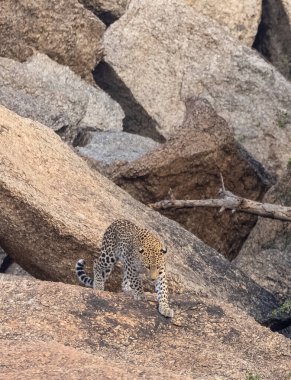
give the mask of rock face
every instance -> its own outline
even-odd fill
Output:
[[[178,199],[192,199],[217,198],[219,189],[221,187],[220,172],[223,174],[226,188],[236,194],[251,199],[261,199],[271,182],[269,176],[264,170],[235,140],[225,121],[218,116],[207,101],[195,98],[186,102],[186,117],[182,126],[169,141],[140,159],[122,167],[112,175],[114,181],[138,200],[146,204],[152,203],[168,198],[168,190],[172,189],[174,197]],[[236,257],[243,243],[255,224],[257,218],[246,214],[234,215],[230,213],[219,213],[219,209],[202,208],[194,209],[168,210],[161,211],[163,215],[175,220],[208,244],[223,254],[229,259]]]
[[[47,379],[63,379],[67,380],[84,378],[90,380],[100,379],[105,380],[128,379],[139,379],[144,378],[152,380],[157,379],[164,379],[177,380],[182,378],[164,369],[153,369],[149,367],[128,365],[125,361],[121,363],[114,358],[104,358],[99,354],[91,354],[64,345],[57,342],[51,342],[38,340],[28,341],[19,341],[3,339],[0,340],[1,358],[1,363],[5,364],[5,369],[1,371],[0,380],[17,378],[20,379],[28,379],[37,380],[41,377]],[[183,379],[190,380],[188,376],[183,377]]]
[[[76,148],[76,149],[81,156],[89,159],[93,165],[105,173],[106,171],[112,172],[116,166],[120,167],[129,162],[131,162],[137,159],[156,148],[159,144],[153,140],[145,137],[124,132],[89,132],[89,141],[85,146]]]
[[[185,113],[184,101],[190,96],[197,96],[208,99],[215,109],[234,129],[236,137],[254,157],[275,173],[281,174],[287,163],[290,156],[291,131],[290,124],[291,84],[254,51],[240,44],[223,29],[213,21],[196,12],[181,0],[150,0],[146,2],[139,0],[132,0],[126,14],[107,29],[104,40],[105,48],[105,63],[101,63],[94,72],[94,79],[119,102],[125,111],[125,128],[154,138],[159,141],[170,136],[182,124]]]
[[[21,63],[5,58],[0,58],[0,104],[16,112],[21,116],[28,117],[43,123],[62,135],[65,140],[72,142],[79,132],[85,129],[96,130],[122,130],[122,121],[124,114],[120,106],[114,101],[101,89],[90,85],[83,81],[67,67],[58,64],[42,54],[36,54],[26,62]]]
[[[283,300],[291,299],[291,228],[290,223],[263,218],[259,218],[257,223],[235,261],[236,265],[262,286],[278,296]],[[268,192],[264,198],[264,202],[282,204],[291,207],[291,196],[290,192],[291,184],[291,170],[289,169],[281,180]]]
[[[87,9],[91,11],[96,15],[107,25],[109,25],[115,21],[119,18],[124,14],[128,4],[130,0],[79,0],[79,2],[83,4]]]
[[[265,0],[263,3],[262,19],[259,28],[257,36],[253,46],[281,72],[287,79],[291,79],[291,0]]]
[[[140,203],[97,172],[93,172],[84,161],[51,130],[28,119],[24,119],[2,107],[0,107],[0,172],[0,244],[7,253],[27,271],[38,278],[66,282],[77,282],[74,269],[77,259],[82,258],[86,260],[88,273],[91,273],[93,255],[97,254],[104,231],[113,220],[125,218],[156,232],[168,247],[168,268],[170,288],[173,292],[190,291],[203,292],[221,297],[239,306],[260,320],[276,306],[274,297],[249,279],[229,263],[219,254],[176,223],[164,217]],[[111,289],[120,288],[120,280],[113,274],[111,278]]]
[[[0,56],[15,59],[21,61],[25,61],[36,50],[46,54],[54,60],[61,64],[69,66],[71,69],[84,78],[91,78],[91,72],[102,57],[103,51],[102,43],[103,33],[105,28],[104,24],[89,11],[84,8],[77,0],[53,0],[48,2],[44,0],[34,0],[36,1],[25,0],[20,2],[16,0],[0,1],[0,27],[1,31],[0,40]]]
[[[85,378],[116,379],[172,379],[243,380],[251,373],[267,380],[286,379],[291,368],[291,353],[289,341],[281,335],[275,334],[258,324],[245,313],[230,305],[207,296],[192,294],[174,297],[172,301],[176,310],[176,317],[171,321],[159,316],[152,302],[134,301],[123,294],[99,292],[70,285],[16,279],[3,276],[0,283],[6,290],[0,294],[1,327],[0,332],[2,375],[4,380],[20,374],[27,378],[48,372],[48,378],[58,378],[73,379]]]
[[[233,35],[248,46],[252,46],[256,35],[261,15],[262,4],[260,0],[243,1],[241,2],[234,0],[229,1],[225,0],[221,1],[209,0],[187,0],[187,3],[193,7],[196,11],[212,18],[219,22],[220,24],[228,27]]]

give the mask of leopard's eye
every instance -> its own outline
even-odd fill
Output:
[[[163,247],[165,248],[161,248],[161,252],[165,254],[166,252],[167,254],[167,247]]]
[[[143,247],[142,249],[141,247],[139,250],[140,253],[143,253],[144,251]]]

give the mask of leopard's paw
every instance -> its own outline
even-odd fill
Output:
[[[168,318],[173,318],[174,314],[173,308],[172,310],[169,306],[167,306],[159,305],[159,308],[158,309],[160,314]]]

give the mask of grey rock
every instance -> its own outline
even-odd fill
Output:
[[[59,132],[66,140],[72,142],[79,131],[83,129],[100,130],[121,130],[124,114],[120,106],[98,87],[89,85],[67,67],[58,64],[43,54],[37,53],[26,62],[22,63],[5,58],[0,58],[0,103],[24,117],[28,117],[44,124]]]
[[[238,256],[235,260],[235,264],[249,276],[262,286],[283,300],[291,299],[291,227],[290,223],[264,218],[260,218],[242,248]],[[269,203],[280,204],[291,207],[291,195],[290,191],[291,185],[291,171],[289,169],[275,186],[271,188],[265,196],[263,201]]]
[[[77,150],[81,155],[100,162],[107,166],[117,161],[131,162],[141,157],[158,146],[160,145],[151,139],[137,135],[124,132],[91,132],[91,141],[84,147],[78,147]]]
[[[105,62],[98,66],[94,74],[98,84],[107,90],[122,105],[126,115],[124,127],[145,135],[145,129],[154,131],[151,135],[158,140],[160,136],[167,138],[182,124],[185,114],[185,99],[194,96],[206,98],[235,131],[236,137],[256,159],[277,174],[281,174],[290,156],[291,132],[290,124],[291,84],[256,52],[242,45],[214,21],[194,11],[192,7],[179,0],[150,0],[146,2],[139,0],[132,0],[125,15],[108,28],[105,34]],[[144,115],[141,119],[141,109]]]
[[[49,1],[43,0],[24,0],[20,1],[16,0],[6,0],[0,2],[0,56],[15,59],[19,61],[25,61],[36,50],[46,54],[51,58],[61,64],[67,65],[75,72],[88,80],[92,79],[91,72],[102,57],[103,53],[103,46],[102,42],[105,26],[101,21],[85,8],[76,0],[53,0]]]

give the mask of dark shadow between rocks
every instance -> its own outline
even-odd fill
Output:
[[[142,136],[151,138],[156,141],[161,143],[165,142],[165,138],[158,132],[156,122],[136,100],[130,90],[118,76],[114,70],[105,62],[100,62],[93,72],[94,79],[98,85],[116,101],[117,101],[122,108],[125,114],[125,117],[123,121],[123,127],[124,131],[141,135]]]
[[[113,23],[119,18],[115,16],[115,15],[108,11],[97,11],[94,6],[90,5],[90,2],[88,2],[84,0],[85,1],[81,1],[81,3],[85,8],[91,12],[103,22],[106,26],[107,27],[111,25]]]
[[[1,260],[0,258],[0,273],[5,273],[8,268],[10,267],[13,262],[12,258],[8,255],[5,255],[2,261]],[[0,253],[2,253],[2,250],[0,246]],[[3,253],[4,254],[5,254],[4,250]]]
[[[290,22],[283,5],[282,1],[278,0],[262,0],[262,14],[256,37],[252,47],[260,53],[280,71],[287,79],[291,80],[291,33]]]

